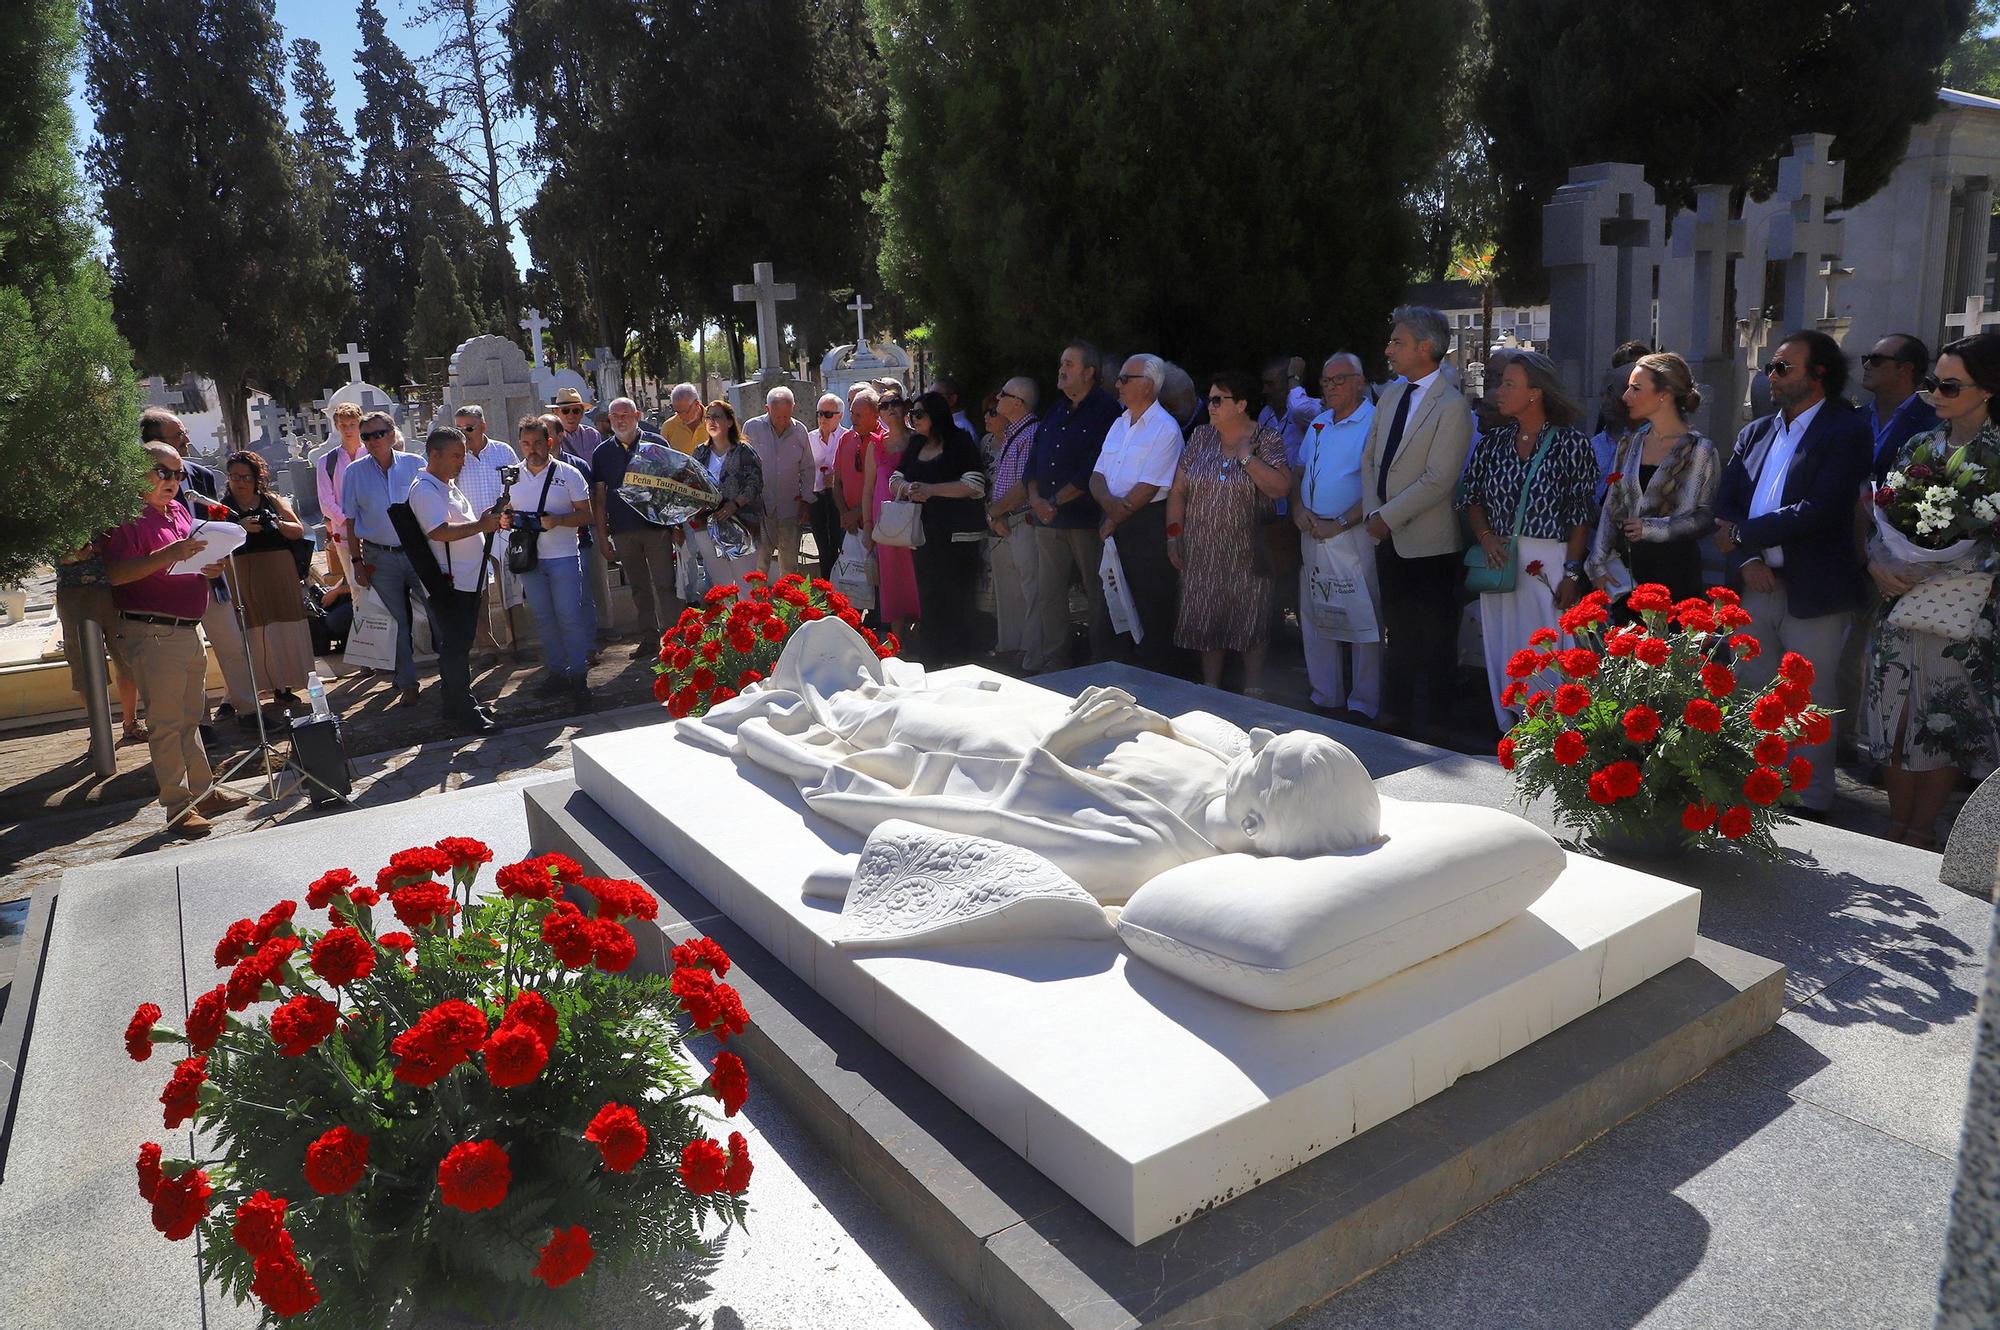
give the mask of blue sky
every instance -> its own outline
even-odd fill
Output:
[[[276,0],[275,11],[287,46],[296,38],[308,38],[321,44],[323,59],[334,84],[336,104],[351,134],[360,94],[352,58],[360,43],[355,4],[347,0]],[[413,60],[436,47],[435,38],[409,24],[407,18],[413,7],[404,0],[382,0],[382,7],[388,19],[390,35]],[[94,114],[85,96],[81,57],[71,79],[70,105],[79,148],[93,135]],[[525,269],[527,261],[526,247],[516,227],[514,251],[517,263]],[[298,122],[298,105],[288,90],[286,113],[296,129]],[[515,131],[525,137],[525,125]]]

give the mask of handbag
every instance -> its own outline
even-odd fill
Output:
[[[539,566],[539,538],[542,530],[541,519],[545,512],[547,499],[555,472],[555,467],[552,461],[546,468],[544,482],[536,510],[531,516],[533,520],[523,527],[518,521],[510,531],[506,558],[508,570],[517,576],[533,572]]]
[[[1542,463],[1553,441],[1554,428],[1545,426],[1521,487],[1507,543],[1507,559],[1501,567],[1495,568],[1488,563],[1483,546],[1476,543],[1465,551],[1466,589],[1479,594],[1503,594],[1514,590],[1518,579],[1518,537],[1527,499]]]
[[[1885,619],[1889,626],[1911,632],[1928,634],[1954,641],[1966,641],[1975,636],[1985,607],[1993,591],[1995,575],[1989,572],[1959,572],[1936,576],[1922,582],[1897,599]]]
[[[882,503],[876,522],[873,538],[876,544],[914,549],[923,546],[925,537],[921,517],[921,507],[917,503],[905,500],[889,500]]]

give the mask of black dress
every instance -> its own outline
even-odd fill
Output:
[[[913,436],[896,470],[904,481],[932,486],[964,481],[976,487],[974,496],[961,498],[930,497],[920,506],[925,542],[913,552],[919,603],[923,610],[918,627],[923,661],[933,666],[964,662],[976,652],[973,630],[985,533],[984,502],[986,479],[976,443],[954,428],[937,456],[926,462],[920,455],[928,440]]]
[[[1706,590],[1699,542],[1689,540],[1624,542],[1621,537],[1621,543],[1626,545],[1627,563],[1635,585],[1658,583],[1667,586],[1676,600],[1703,596]],[[1657,466],[1642,464],[1639,469],[1641,492],[1651,482]]]

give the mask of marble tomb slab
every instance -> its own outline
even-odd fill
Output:
[[[1337,1002],[1295,1013],[1262,1012],[1201,991],[1128,955],[1115,941],[988,944],[852,954],[831,945],[841,928],[837,904],[802,895],[804,879],[859,849],[859,837],[808,813],[789,783],[683,741],[668,723],[580,740],[574,746],[576,786],[665,864],[864,1031],[1130,1243],[1142,1244],[1305,1163],[1497,1062],[1689,957],[1695,947],[1699,892],[1615,865],[1572,855],[1563,876],[1527,913],[1479,939]]]

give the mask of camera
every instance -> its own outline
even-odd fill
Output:
[[[510,487],[518,483],[523,469],[518,465],[502,465],[497,470],[503,486]]]
[[[513,513],[513,523],[512,528],[518,539],[525,540],[539,536],[545,529],[542,518],[537,512],[517,512]]]

